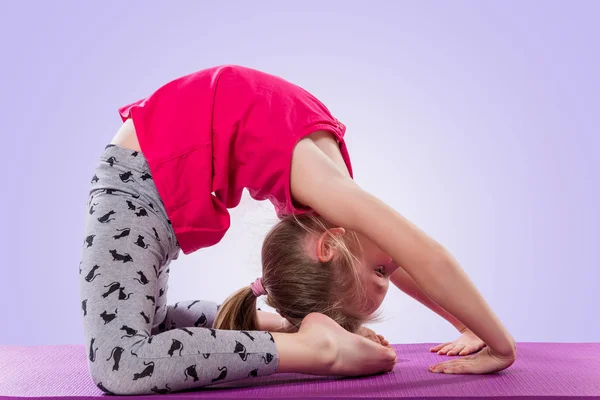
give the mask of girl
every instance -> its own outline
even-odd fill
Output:
[[[389,280],[465,332],[459,341],[431,349],[442,354],[466,354],[485,348],[477,354],[432,366],[432,372],[459,373],[485,373],[502,370],[515,362],[516,344],[451,255],[440,245],[380,200],[361,189],[353,180],[349,155],[344,140],[345,128],[322,103],[301,88],[272,75],[239,66],[220,66],[187,75],[164,85],[147,98],[119,109],[124,123],[101,158],[91,184],[80,274],[82,310],[91,377],[100,389],[111,394],[165,393],[278,372],[356,376],[392,371],[397,357],[384,338],[361,326],[372,319],[387,291]],[[193,301],[167,305],[169,263],[182,251],[186,254],[219,242],[230,226],[228,210],[239,203],[244,187],[254,199],[272,201],[281,220],[266,237],[262,251],[263,276],[230,297],[220,306],[210,301]],[[256,296],[267,295],[266,300],[279,314],[256,311]]]

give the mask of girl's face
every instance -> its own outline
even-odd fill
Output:
[[[369,315],[375,312],[381,305],[389,287],[389,278],[398,267],[393,261],[390,256],[383,251],[376,245],[366,237],[362,235],[358,235],[362,249],[362,253],[359,258],[360,263],[359,267],[359,271],[362,277],[368,300],[367,307],[365,311]]]

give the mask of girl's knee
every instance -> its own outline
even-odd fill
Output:
[[[115,395],[133,395],[152,394],[150,388],[145,385],[133,382],[130,375],[132,375],[122,359],[120,368],[115,368],[114,354],[109,358],[106,363],[98,362],[103,360],[99,360],[89,363],[89,370],[92,380],[97,387],[106,394]]]
[[[100,365],[97,363],[89,363],[89,369],[90,375],[95,385],[102,391],[107,394],[113,395],[120,394],[116,378],[109,373],[104,366]]]
[[[96,370],[95,372],[91,371],[91,376],[93,381],[98,388],[105,393],[111,395],[135,395],[152,394],[150,388],[140,387],[137,385],[133,385],[123,376],[117,376]]]

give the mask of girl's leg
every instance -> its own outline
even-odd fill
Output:
[[[347,331],[330,318],[322,314],[314,313],[305,316],[298,333],[273,333],[279,357],[278,372],[292,372],[317,375],[362,376],[391,371],[396,363],[396,355],[394,351],[362,336]]]
[[[306,317],[298,334],[272,333],[279,357],[278,372],[299,372],[308,374],[339,375],[362,375],[386,371],[392,368],[395,363],[395,353],[386,350],[381,346],[358,335],[350,334],[326,316],[315,313]],[[180,302],[168,307],[167,318],[159,327],[163,330],[202,326],[211,327],[216,315],[218,304],[208,301],[197,300]],[[255,332],[241,332],[249,337]]]
[[[164,320],[153,333],[160,333],[165,331],[179,328],[196,327],[201,327],[208,328],[212,327],[218,308],[217,303],[211,301],[201,300],[188,301],[180,302],[167,306],[166,313],[166,317]]]
[[[194,326],[200,317],[189,327],[177,327],[176,311],[182,304],[165,311],[169,259],[176,257],[178,250],[176,242],[146,166],[139,153],[112,147],[105,154],[94,176],[87,217],[82,262],[80,266],[80,282],[84,328],[91,376],[101,390],[116,394],[135,394],[160,393],[200,387],[243,378],[267,375],[278,371],[330,375],[365,375],[390,370],[395,362],[395,354],[388,349],[360,336],[349,333],[323,314],[312,314],[306,317],[298,333],[283,333],[224,331]],[[175,322],[175,328],[160,333],[159,322],[166,322],[166,317]],[[190,306],[190,310],[198,305],[205,307],[208,327],[211,302],[201,302]]]
[[[189,389],[244,378],[272,374],[278,366],[277,350],[272,336],[266,332],[221,331],[193,326],[173,329],[153,335],[158,330],[157,315],[164,314],[168,263],[177,253],[176,242],[160,201],[152,191],[150,175],[140,162],[141,155],[114,147],[108,149],[96,172],[87,217],[80,280],[83,320],[91,376],[100,389],[113,394],[145,394]],[[211,303],[202,303],[210,310]]]

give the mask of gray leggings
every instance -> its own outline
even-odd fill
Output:
[[[85,235],[79,272],[80,277],[81,309],[91,377],[98,387],[106,393],[119,395],[165,393],[247,378],[273,374],[279,364],[273,337],[270,333],[257,331],[248,332],[211,329],[218,307],[214,302],[199,300],[166,305],[170,261],[178,258],[179,248],[171,226],[149,171],[148,164],[141,153],[111,145],[106,148],[94,175],[87,207]]]

